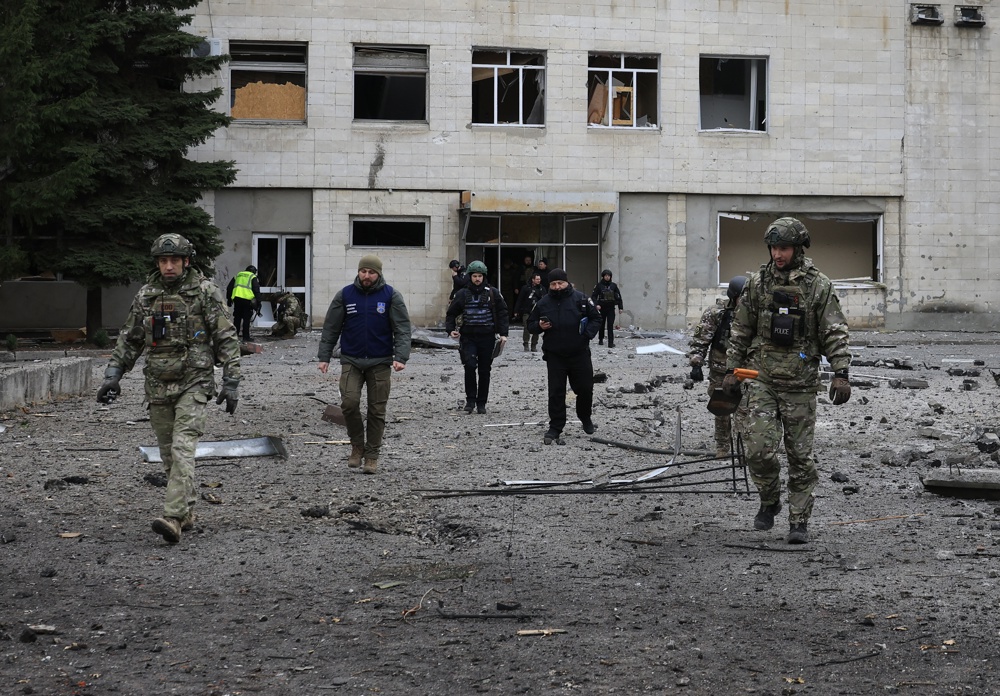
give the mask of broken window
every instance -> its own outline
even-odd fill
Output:
[[[753,213],[725,212],[718,215],[719,263],[719,284],[726,284],[731,278],[768,261],[767,247],[763,243],[764,231],[775,220],[789,213],[804,223],[810,234],[811,244],[805,254],[814,260],[817,268],[840,285],[863,285],[882,281],[882,215],[878,213],[809,213],[795,212]]]
[[[505,50],[474,50],[472,60],[472,120],[473,124],[496,125],[544,125],[544,97],[545,57],[542,53]]]
[[[351,245],[357,247],[426,247],[427,220],[420,218],[381,218],[352,218],[351,223]]]
[[[728,130],[765,131],[767,120],[767,58],[752,58],[701,56],[700,64],[701,130]]]
[[[658,56],[591,53],[588,62],[588,126],[640,127],[657,127],[658,101]]]
[[[251,120],[304,122],[306,118],[306,79],[307,43],[283,43],[231,41],[229,51],[231,58],[230,66],[231,82],[231,116],[237,120]]]
[[[354,119],[361,120],[427,121],[428,48],[424,47],[384,46],[354,46]]]

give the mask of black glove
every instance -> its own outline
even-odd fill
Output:
[[[723,391],[729,394],[738,394],[740,391],[740,383],[735,375],[733,369],[727,371],[722,383],[722,387]]]
[[[106,368],[104,381],[98,391],[96,400],[100,403],[110,403],[119,397],[121,389],[120,386],[120,380],[123,374],[122,368],[110,366]]]
[[[216,401],[217,404],[222,404],[224,400],[226,404],[226,412],[230,414],[234,413],[237,407],[239,398],[238,393],[239,378],[229,378],[223,377],[223,384]]]
[[[850,399],[851,393],[851,388],[847,370],[842,370],[836,372],[831,382],[829,397],[834,405],[840,405],[845,403]]]
[[[704,380],[704,376],[702,368],[700,364],[697,364],[692,367],[690,374],[690,379],[694,381],[699,382]]]

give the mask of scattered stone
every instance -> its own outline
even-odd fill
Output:
[[[31,643],[36,642],[37,638],[37,633],[28,627],[25,627],[19,636],[19,641],[23,643]]]
[[[328,517],[330,511],[328,505],[317,505],[302,510],[301,513],[302,517],[318,518]]]
[[[498,601],[496,604],[496,609],[499,611],[511,611],[519,609],[521,606],[521,602],[511,601]]]
[[[831,476],[832,481],[840,483],[844,483],[849,481],[849,477],[845,474],[841,472],[834,472]]]
[[[45,491],[46,490],[62,490],[67,488],[68,484],[62,479],[51,479],[46,481],[43,487]]]
[[[341,508],[337,511],[341,514],[355,514],[361,511],[361,506],[356,503],[352,503]]]
[[[850,495],[858,493],[860,489],[860,485],[852,484],[843,487],[842,492],[846,495]]]
[[[1000,436],[994,433],[985,433],[976,441],[976,445],[980,452],[987,453],[997,452],[1000,448]]]
[[[594,371],[593,382],[596,383],[603,383],[607,382],[608,376],[607,374],[599,371]]]
[[[978,381],[973,379],[964,379],[961,386],[962,390],[967,391],[973,391],[979,389],[980,385]]]
[[[47,568],[40,571],[40,576],[46,578],[50,578],[55,577],[58,573],[57,569],[51,568]]]
[[[70,475],[72,476],[67,476],[62,479],[64,481],[68,484],[75,485],[79,485],[88,484],[90,479],[86,476],[76,475]]]
[[[241,355],[247,355],[258,354],[263,352],[263,345],[256,343],[240,343],[240,349]]]
[[[973,369],[966,369],[955,367],[950,367],[946,372],[951,376],[979,377],[982,371]]]

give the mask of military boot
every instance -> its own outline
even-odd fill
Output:
[[[153,531],[162,536],[164,540],[172,544],[176,544],[180,541],[182,532],[181,523],[179,519],[171,517],[163,517],[154,519],[151,526]]]
[[[352,445],[352,451],[348,461],[348,466],[351,468],[356,468],[361,467],[364,450],[364,445]]]
[[[782,507],[780,501],[770,505],[762,503],[759,510],[754,519],[754,528],[761,531],[769,530],[773,527],[776,514],[780,511]]]
[[[193,529],[195,525],[196,519],[196,515],[192,512],[188,512],[185,517],[180,520],[181,530],[184,531],[189,531]]]
[[[807,528],[807,523],[804,522],[796,524],[791,524],[789,534],[786,541],[790,544],[803,544],[808,543],[809,540]]]
[[[361,473],[368,474],[375,474],[377,469],[377,459],[369,458],[364,459],[364,465]]]

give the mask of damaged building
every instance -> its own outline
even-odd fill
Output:
[[[522,277],[525,255],[566,268],[571,280],[588,292],[604,267],[614,271],[635,325],[678,330],[695,321],[734,275],[755,271],[768,258],[762,235],[769,222],[785,214],[802,218],[812,234],[811,258],[831,278],[854,328],[980,330],[994,327],[1000,280],[990,269],[992,228],[1000,206],[995,133],[1000,84],[994,81],[990,5],[797,2],[475,2],[438,1],[302,3],[214,1],[198,5],[190,31],[205,37],[207,50],[231,56],[222,72],[192,84],[194,89],[224,88],[217,107],[235,120],[191,156],[236,161],[237,183],[204,198],[223,234],[226,252],[215,263],[222,281],[253,262],[265,292],[283,287],[299,294],[317,326],[336,290],[352,280],[359,256],[377,252],[384,260],[387,280],[404,293],[416,323],[437,324],[450,289],[449,258],[486,261],[492,282],[509,296]],[[104,315],[113,325],[125,310]]]

